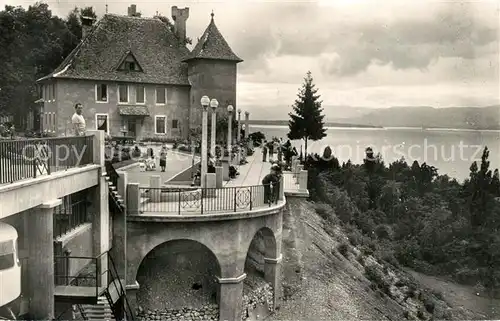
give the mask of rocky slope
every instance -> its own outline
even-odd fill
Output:
[[[349,244],[349,240],[341,227],[328,225],[315,211],[312,204],[299,199],[288,199],[284,217],[283,236],[283,251],[284,258],[283,269],[284,301],[278,311],[266,320],[384,320],[419,319],[423,320],[440,319],[476,319],[485,317],[464,309],[453,309],[440,298],[441,293],[433,293],[422,288],[413,280],[411,276],[396,269],[384,262],[377,262],[372,256],[362,254],[357,248]]]

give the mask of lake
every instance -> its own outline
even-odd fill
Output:
[[[446,174],[461,181],[469,175],[469,168],[473,161],[480,161],[483,149],[486,145],[490,151],[489,157],[490,163],[490,168],[500,168],[500,131],[484,131],[445,129],[389,128],[328,128],[326,137],[320,141],[308,142],[309,153],[321,153],[326,146],[331,147],[335,156],[342,162],[350,159],[354,163],[362,163],[365,153],[365,148],[371,146],[375,153],[380,153],[387,164],[404,157],[410,165],[414,160],[437,167],[440,174]],[[261,126],[251,125],[250,132],[262,131],[268,139],[274,136],[285,139],[288,132],[288,126]],[[293,145],[300,151],[303,141],[293,141]]]

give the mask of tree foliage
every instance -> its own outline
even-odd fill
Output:
[[[0,14],[0,58],[3,63],[2,74],[0,78],[0,111],[4,111],[14,115],[16,125],[20,126],[26,114],[33,106],[38,94],[35,81],[53,71],[75,47],[81,39],[81,25],[78,14],[80,10],[76,8],[70,12],[65,20],[53,15],[47,4],[38,2],[26,9],[7,5]],[[96,16],[92,8],[88,7],[81,10],[85,15]]]
[[[304,83],[297,96],[298,96],[293,107],[293,113],[289,113],[290,118],[289,123],[289,129],[288,138],[293,140],[298,139],[304,139],[305,145],[305,153],[307,156],[307,148],[308,140],[318,141],[326,136],[326,130],[324,127],[324,115],[322,114],[323,110],[321,106],[320,95],[317,94],[318,90],[313,83],[313,79],[310,70],[304,79]]]
[[[378,244],[375,252],[384,257],[389,253],[393,260],[426,273],[435,273],[453,276],[458,281],[474,285],[478,282],[490,289],[500,288],[500,274],[497,269],[500,264],[500,182],[498,170],[490,170],[489,149],[485,147],[480,164],[475,162],[471,165],[469,178],[462,184],[446,175],[439,175],[438,170],[434,167],[425,163],[420,164],[416,161],[409,165],[403,158],[386,166],[381,158],[371,149],[367,147],[365,161],[360,165],[354,165],[349,161],[341,165],[334,156],[326,160],[318,155],[312,155],[307,159],[309,175],[308,187],[314,201],[324,202],[332,207],[338,217],[349,226],[354,225],[370,239]]]

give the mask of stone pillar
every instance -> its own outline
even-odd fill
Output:
[[[219,321],[237,321],[241,320],[242,312],[243,282],[246,277],[245,273],[240,276],[236,278],[217,278],[220,285],[219,296]]]
[[[98,278],[101,286],[108,286],[107,273],[102,273],[108,270],[108,259],[107,255],[100,255],[109,251],[110,245],[110,222],[108,197],[109,189],[107,181],[105,176],[102,173],[99,178],[99,184],[93,189],[94,191],[92,199],[93,209],[92,223],[93,243],[93,256],[96,257],[101,256],[97,263],[98,265],[97,270],[99,273]]]
[[[282,201],[283,199],[284,201],[284,183],[285,177],[286,176],[282,175],[279,184],[279,191],[278,200]]]
[[[308,172],[307,170],[301,170],[299,174],[299,190],[303,191],[307,190],[307,186]]]
[[[247,138],[250,132],[248,131],[250,130],[249,123],[249,113],[247,110],[245,113],[245,125],[244,138]]]
[[[216,108],[212,107],[211,126],[211,136],[210,153],[212,157],[215,157],[216,136]]]
[[[93,154],[94,164],[97,164],[102,166],[104,171],[105,159],[105,135],[104,131],[100,130],[88,130],[85,132],[89,135],[90,135],[94,136],[93,143]]]
[[[111,253],[118,275],[120,279],[125,280],[126,276],[127,254],[127,232],[126,211],[114,213],[112,222],[113,226],[113,240],[112,253]],[[119,176],[118,185],[118,192],[123,198],[127,205],[126,195],[128,176],[127,172],[118,172]]]
[[[150,201],[154,203],[155,202],[160,202],[161,196],[161,177],[158,175],[152,175],[150,178],[150,186],[149,193]]]
[[[205,197],[209,197],[211,198],[216,197],[216,189],[215,191],[216,185],[216,173],[207,173],[205,179],[206,180],[205,184],[206,192]]]
[[[129,183],[127,186],[127,213],[132,215],[136,215],[140,213],[140,197],[141,199],[139,184],[137,183]]]
[[[54,300],[54,290],[55,286],[54,273],[54,257],[53,218],[54,208],[62,203],[61,199],[56,199],[42,204],[30,212],[28,219],[28,229],[26,232],[30,235],[28,247],[29,251],[28,266],[29,294],[30,302],[30,312],[32,319],[39,320],[50,320],[54,318],[54,311],[55,307]]]
[[[118,193],[122,198],[124,202],[124,204],[127,204],[127,193],[128,177],[128,173],[124,171],[117,171],[117,172],[119,176],[117,190]]]
[[[295,179],[295,183],[298,184],[299,182],[299,176],[303,168],[303,165],[300,165],[300,164],[296,166]]]
[[[127,283],[126,287],[125,285],[125,290],[128,302],[132,311],[133,315],[133,319],[137,319],[137,314],[136,312],[139,306],[138,307],[137,298],[137,293],[140,287],[139,283],[136,281],[132,281],[134,282]]]
[[[201,155],[201,186],[203,189],[204,185],[204,178],[208,170],[207,155],[207,142],[208,137],[207,118],[208,118],[207,111],[208,106],[203,106],[202,117],[202,134]]]
[[[223,184],[223,167],[221,166],[217,166],[215,167],[216,171],[216,188],[222,188]]]
[[[273,288],[274,300],[274,308],[276,309],[280,305],[282,298],[281,270],[282,260],[282,254],[277,258],[264,258],[265,265],[264,266],[264,277],[266,282],[270,283]]]
[[[229,169],[230,163],[229,158],[221,161],[222,166],[223,178],[224,181],[228,181],[230,180],[229,173]]]

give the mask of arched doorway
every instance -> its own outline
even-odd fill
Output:
[[[272,277],[274,276],[274,272],[275,265],[271,266],[266,262],[265,258],[277,258],[277,248],[275,236],[272,230],[266,227],[257,231],[252,240],[248,249],[245,264],[245,272],[247,276],[244,282],[243,295],[243,317],[251,318],[253,314],[262,316],[270,312],[274,309],[274,293]]]
[[[216,306],[218,286],[216,277],[221,275],[219,262],[213,252],[204,245],[196,241],[183,239],[166,242],[159,245],[149,252],[138,267],[137,278],[140,288],[137,293],[137,303],[145,311],[152,311],[156,310],[162,313],[167,311],[187,309],[194,311]]]

